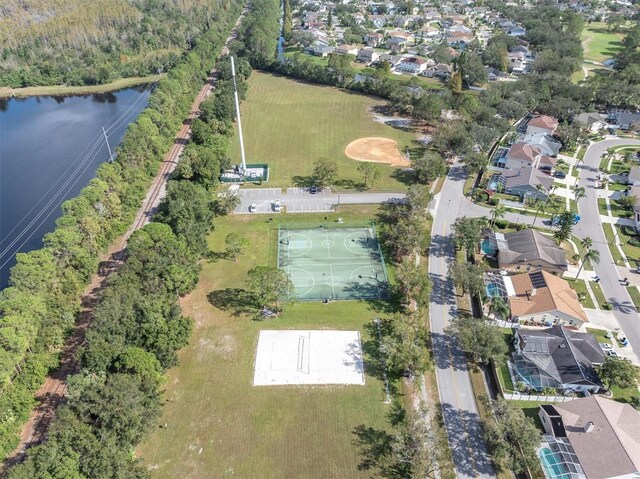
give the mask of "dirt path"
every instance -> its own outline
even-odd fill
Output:
[[[79,346],[83,343],[86,330],[91,321],[93,310],[109,276],[118,270],[122,262],[128,238],[135,231],[141,228],[150,221],[166,191],[166,181],[177,165],[181,154],[191,135],[191,121],[197,117],[200,105],[213,89],[218,73],[213,69],[192,104],[188,118],[184,121],[169,152],[167,153],[135,219],[128,231],[111,245],[100,264],[98,273],[94,274],[83,293],[81,301],[81,310],[77,317],[74,330],[63,346],[59,368],[50,374],[36,394],[37,405],[21,432],[19,445],[3,462],[1,471],[5,472],[10,466],[23,460],[29,448],[45,440],[47,430],[57,407],[63,400],[66,393],[66,378],[78,370],[76,354]],[[245,7],[221,50],[221,56],[228,54],[228,46],[236,37],[238,28],[247,11]]]

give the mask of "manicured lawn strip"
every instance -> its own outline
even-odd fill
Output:
[[[628,286],[627,290],[636,308],[640,308],[640,292],[636,286]]]
[[[407,146],[419,155],[422,148],[413,133],[394,128],[373,120],[371,108],[385,105],[383,101],[355,93],[343,91],[333,87],[319,86],[271,74],[254,71],[248,81],[249,88],[241,109],[246,155],[249,163],[268,163],[270,167],[269,187],[287,187],[302,183],[312,174],[314,162],[321,158],[330,158],[338,163],[338,189],[353,189],[362,186],[362,175],[356,170],[360,163],[347,157],[344,153],[345,147],[354,140],[365,137],[385,137],[397,141],[401,154]],[[375,190],[391,190],[396,191],[406,189],[406,184],[401,181],[401,169],[378,163],[382,175],[375,186]],[[240,158],[238,135],[235,135],[229,152],[234,162],[238,162]]]
[[[365,386],[289,387],[252,387],[253,370],[258,334],[261,329],[339,329],[360,331],[365,345],[370,339],[364,326],[380,314],[380,304],[357,301],[332,302],[328,304],[309,302],[293,304],[278,318],[257,322],[242,312],[241,292],[246,283],[247,271],[257,265],[269,264],[272,260],[275,225],[263,217],[241,215],[218,218],[209,244],[213,252],[223,252],[225,235],[234,230],[249,239],[251,248],[235,262],[223,259],[204,264],[197,290],[182,300],[183,311],[194,319],[194,329],[189,346],[179,352],[180,365],[169,372],[165,395],[167,400],[160,423],[168,426],[156,430],[138,450],[155,478],[189,477],[193,479],[230,476],[271,478],[294,477],[322,478],[331,477],[367,478],[369,473],[357,469],[361,459],[354,441],[353,429],[360,424],[378,429],[386,429],[388,406],[384,404],[384,386],[380,380],[367,373]],[[327,214],[329,222],[340,216],[346,221],[360,222],[375,215],[376,208],[359,208]],[[289,225],[311,221],[311,215],[282,215]]]
[[[608,184],[608,188],[609,190],[618,191],[626,191],[628,187],[627,185],[621,183],[615,182],[613,182]]]
[[[593,281],[590,281],[590,286],[595,296],[599,306],[602,307],[607,301],[605,297],[601,287],[600,284]]]
[[[615,244],[614,237],[613,229],[613,225],[607,223],[603,223],[602,226],[609,248],[615,263],[618,264],[623,264],[623,258]]]
[[[598,342],[601,343],[614,344],[614,343],[611,338],[607,338],[606,336],[607,332],[605,330],[593,328],[586,328],[586,332],[593,334]]]
[[[631,217],[633,213],[630,211],[626,210],[621,207],[620,206],[616,200],[614,200],[610,199],[610,203],[612,215],[618,217],[622,218],[626,218]]]
[[[579,297],[582,296],[582,299],[580,299],[582,306],[586,308],[595,309],[595,306],[586,288],[584,280],[578,279],[573,279],[565,278],[570,283],[571,288],[575,290]]]
[[[604,198],[599,198],[597,199],[599,214],[602,215],[608,215],[608,212],[606,204],[606,199]]]
[[[542,431],[544,430],[541,422],[538,416],[539,406],[550,403],[546,402],[530,401],[522,400],[514,400],[510,402],[522,409],[527,417],[531,418],[534,422],[537,427]]]
[[[621,42],[622,34],[608,32],[605,22],[595,22],[584,26],[581,37],[583,42],[584,52],[584,59],[588,61],[601,62],[612,57],[618,52],[621,47]]]
[[[634,246],[629,243],[629,240],[632,238],[639,239],[638,236],[630,232],[630,228],[626,227],[621,227],[616,225],[619,240],[622,245],[622,248],[628,260],[632,264],[636,264],[640,263],[640,247]]]

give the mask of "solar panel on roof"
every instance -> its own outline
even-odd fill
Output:
[[[534,288],[541,288],[546,287],[546,283],[543,274],[540,272],[533,272],[535,273],[530,273],[530,279]]]

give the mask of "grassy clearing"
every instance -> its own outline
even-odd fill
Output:
[[[612,33],[607,30],[607,25],[603,22],[595,22],[584,26],[581,36],[583,44],[584,54],[584,59],[588,61],[601,62],[612,57],[618,52],[622,45],[620,41],[624,35],[617,33]]]
[[[310,180],[314,162],[322,158],[334,159],[338,165],[338,180],[336,187],[344,189],[356,189],[362,186],[362,176],[357,171],[360,162],[348,158],[344,153],[345,147],[354,140],[365,137],[385,137],[397,141],[401,153],[408,147],[415,154],[420,154],[421,146],[416,140],[416,133],[395,128],[373,120],[371,109],[384,107],[385,103],[378,99],[329,87],[314,85],[262,72],[254,71],[249,80],[249,88],[246,99],[242,105],[242,118],[247,159],[251,163],[268,163],[271,169],[268,187],[284,187],[307,184]],[[375,186],[376,190],[402,190],[406,188],[401,170],[384,164],[379,164],[382,174]],[[239,162],[240,155],[238,135],[235,135],[229,151],[233,159]]]
[[[598,342],[601,343],[614,344],[614,342],[611,337],[607,337],[607,331],[600,329],[590,328],[586,328],[586,332],[593,334]]]
[[[224,251],[224,237],[233,230],[250,239],[251,249],[236,262],[222,258],[204,265],[198,286],[194,292],[182,300],[183,311],[194,319],[194,331],[189,345],[179,353],[180,366],[169,371],[165,397],[167,401],[160,423],[168,426],[156,430],[138,450],[155,478],[187,477],[194,479],[215,477],[308,478],[325,478],[329,477],[362,478],[369,477],[369,472],[357,470],[360,459],[353,431],[358,424],[384,430],[387,425],[383,383],[367,371],[365,386],[283,387],[252,387],[254,358],[260,329],[334,329],[359,330],[365,343],[370,339],[364,326],[377,316],[389,312],[387,303],[353,301],[329,303],[309,302],[293,304],[279,318],[257,322],[246,314],[240,292],[245,285],[247,271],[255,266],[274,263],[273,226],[264,217],[244,215],[218,218],[215,232],[209,237],[209,246],[214,253]],[[327,214],[329,222],[340,216],[347,222],[365,220],[375,215],[377,208],[358,207]],[[312,215],[292,215],[284,218],[289,224],[312,221]]]
[[[566,278],[571,288],[575,290],[583,307],[593,309],[595,309],[595,306],[587,290],[586,285],[584,280],[578,279],[572,279]]]
[[[0,88],[0,98],[14,97],[44,96],[67,95],[72,95],[110,92],[138,85],[155,82],[163,78],[167,74],[161,74],[144,77],[136,77],[120,79],[107,84],[83,86],[45,86],[18,88]]]

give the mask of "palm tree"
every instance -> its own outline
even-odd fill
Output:
[[[492,210],[490,214],[492,219],[491,222],[491,227],[493,228],[497,219],[500,219],[504,217],[506,213],[506,208],[502,205],[498,205],[497,207]]]
[[[547,201],[542,202],[541,200],[537,205],[536,212],[532,225],[534,228],[538,215],[542,213],[543,215],[546,211],[547,205]]]
[[[580,199],[586,196],[585,189],[584,187],[578,187],[574,189],[574,198],[576,205],[577,206]]]
[[[582,245],[585,250],[589,250],[592,248],[593,244],[593,240],[589,237],[585,237],[581,242],[582,242]]]
[[[499,317],[505,320],[507,320],[510,314],[510,309],[507,303],[502,297],[497,296],[491,298],[490,307],[490,311],[492,311],[496,317]]]
[[[576,279],[578,279],[580,273],[583,268],[585,262],[588,260],[595,263],[599,263],[600,256],[599,255],[599,251],[594,249],[592,250],[587,250],[584,255],[582,259],[582,262],[576,276]]]

